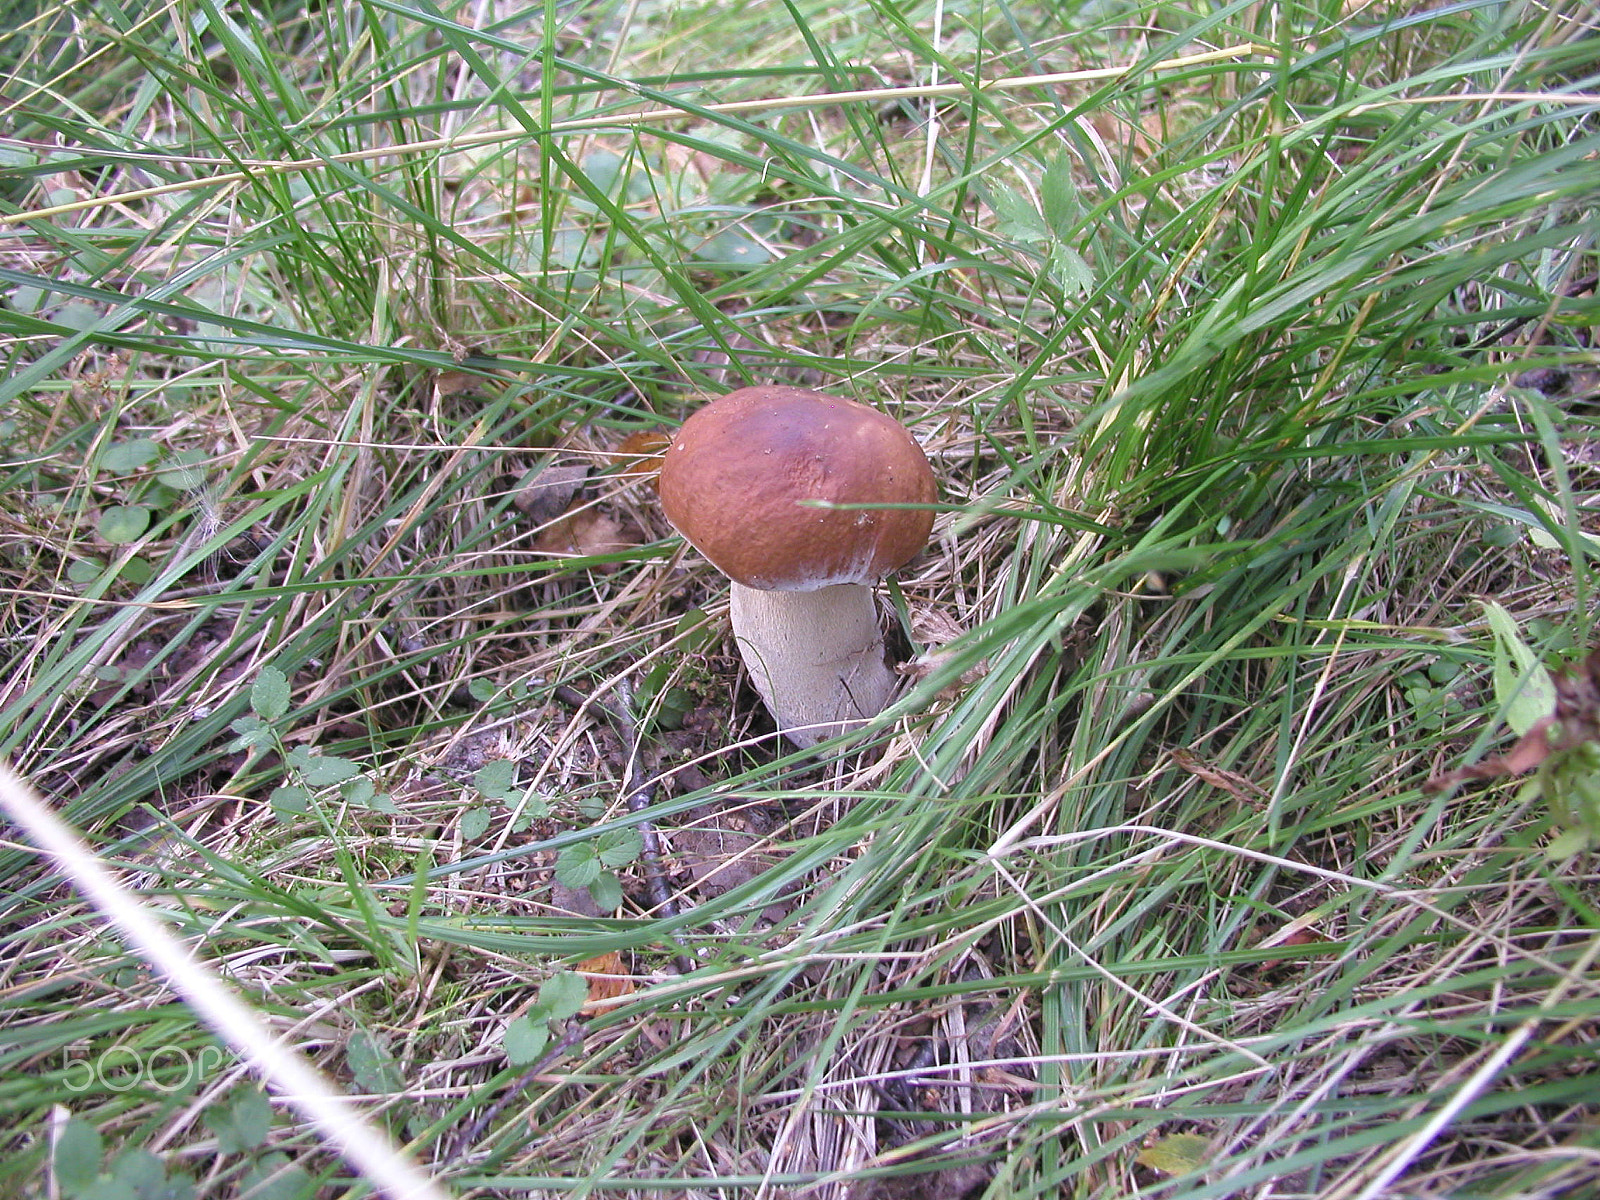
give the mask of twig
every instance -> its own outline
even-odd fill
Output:
[[[454,1166],[478,1141],[487,1129],[524,1090],[558,1058],[582,1041],[584,1027],[578,1020],[568,1020],[564,1024],[560,1037],[504,1091],[502,1095],[457,1138],[442,1159],[442,1166]]]
[[[587,696],[568,685],[557,685],[553,692],[557,699],[580,710],[593,706],[604,712],[619,735],[628,765],[625,786],[625,803],[629,813],[642,814],[653,804],[657,782],[646,764],[637,723],[632,711],[632,694],[625,681],[619,684],[621,704],[613,704],[594,696]],[[664,918],[675,918],[680,911],[665,877],[661,839],[653,821],[640,814],[635,825],[641,836],[642,848],[640,858],[654,914]],[[693,971],[693,962],[680,944],[675,963],[682,974]]]

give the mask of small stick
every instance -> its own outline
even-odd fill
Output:
[[[632,713],[632,692],[622,682],[622,704],[616,705],[563,684],[552,689],[557,700],[579,711],[592,706],[604,712],[618,732],[629,764],[625,800],[629,812],[640,814],[653,802],[657,782],[646,771],[639,742],[638,727]],[[574,1020],[568,1020],[559,1039],[507,1088],[504,1093],[455,1140],[444,1161],[451,1165],[468,1152],[488,1128],[523,1091],[560,1056],[582,1040],[583,1025]],[[660,837],[651,820],[641,816],[637,823],[643,845],[641,858],[654,908],[661,916],[674,917],[680,914],[663,874]],[[694,967],[686,953],[680,953],[675,960],[680,972],[687,975]]]
[[[525,1089],[557,1059],[582,1041],[583,1025],[575,1020],[567,1020],[558,1040],[511,1084],[498,1099],[461,1134],[455,1139],[453,1145],[444,1157],[441,1165],[452,1166],[475,1145],[485,1131]]]
[[[568,685],[557,685],[553,692],[558,700],[578,709],[592,705],[605,713],[618,733],[629,765],[625,785],[625,803],[630,813],[641,814],[653,803],[657,781],[646,768],[637,723],[632,712],[632,693],[625,681],[619,684],[622,703],[613,704],[593,696],[587,696]],[[665,876],[661,839],[653,821],[641,815],[636,823],[642,842],[641,860],[653,910],[660,917],[673,918],[681,914]],[[687,974],[694,969],[693,962],[681,946],[675,961],[680,973]]]

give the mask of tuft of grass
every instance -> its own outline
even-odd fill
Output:
[[[1596,875],[1586,768],[1425,786],[1516,741],[1595,646],[1600,33],[1584,4],[1330,5],[618,5],[78,5],[45,1],[0,34],[0,752],[267,1029],[316,1062],[407,1155],[461,1195],[1201,1197],[1575,1194],[1595,1178]],[[927,449],[943,488],[934,542],[886,596],[908,629],[908,691],[860,747],[811,758],[779,745],[727,654],[723,584],[665,525],[638,457],[709,395],[762,380],[828,388],[894,412]],[[41,1197],[159,1178],[174,1194],[315,1196],[358,1172],[240,1059],[30,844],[0,845],[0,1191]]]

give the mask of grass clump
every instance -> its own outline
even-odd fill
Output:
[[[1595,1179],[1594,689],[1598,32],[1583,4],[975,6],[224,6],[181,0],[167,7],[32,5],[0,43],[0,518],[0,749],[177,938],[357,1104],[378,1157],[403,1155],[460,1195],[1185,1196],[1573,1195]],[[648,455],[708,395],[766,381],[823,387],[893,411],[929,451],[944,497],[932,547],[898,579],[913,682],[860,753],[788,755],[737,680],[720,579],[671,534],[648,487]],[[0,850],[0,1191],[91,1196],[109,1180],[156,1195],[338,1195],[366,1161],[272,1087],[120,936],[19,827]],[[1525,758],[1530,731],[1554,729],[1559,765]]]

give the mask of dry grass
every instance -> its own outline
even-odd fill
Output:
[[[1573,667],[1594,639],[1595,30],[1581,6],[1466,5],[1429,13],[1147,6],[1122,17],[1007,10],[979,15],[878,5],[786,16],[637,5],[498,12],[263,10],[247,30],[188,3],[123,26],[48,7],[10,38],[1,167],[0,594],[0,747],[169,931],[244,999],[256,1022],[354,1097],[375,1132],[462,1195],[551,1197],[625,1191],[697,1198],[1582,1196],[1600,1178],[1593,1063],[1600,1018],[1595,853],[1584,844],[1582,771],[1429,792],[1426,781],[1514,740],[1517,682]],[[908,694],[857,749],[816,758],[786,752],[726,647],[724,582],[673,536],[630,452],[709,396],[755,378],[829,387],[899,415],[934,462],[944,504],[928,551],[886,592],[886,621],[907,626]],[[322,1118],[279,1097],[262,1124],[247,1058],[175,979],[120,942],[63,872],[13,836],[0,849],[0,1191],[94,1196],[84,1174],[146,1170],[206,1197],[343,1195],[349,1173]],[[751,46],[751,62],[686,77],[720,43]],[[566,970],[586,981],[582,1012],[548,1006]],[[551,1048],[507,1057],[530,1013]]]

